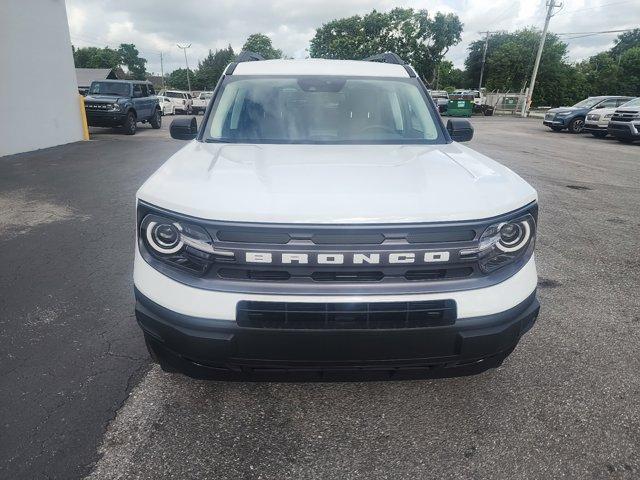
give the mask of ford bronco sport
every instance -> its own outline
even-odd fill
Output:
[[[99,127],[121,127],[123,132],[128,135],[134,135],[137,130],[137,122],[148,123],[155,129],[161,128],[161,111],[152,83],[144,81],[122,80],[99,80],[92,83],[85,101],[85,108],[88,125]]]
[[[500,364],[533,325],[538,315],[534,253],[538,205],[536,191],[510,169],[458,143],[471,139],[474,130],[466,119],[450,119],[445,128],[425,87],[412,68],[392,53],[361,61],[323,60],[261,60],[253,54],[229,65],[219,82],[199,130],[194,117],[175,119],[170,127],[173,138],[191,140],[144,183],[137,193],[137,244],[134,268],[136,315],[151,355],[166,371],[179,371],[195,377],[242,378],[295,372],[313,377],[330,374],[447,376],[477,373]]]

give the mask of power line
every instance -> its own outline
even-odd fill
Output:
[[[565,15],[565,14],[578,12],[596,9],[600,9],[600,8],[609,6],[625,4],[631,3],[635,3],[638,1],[636,0],[624,0],[626,1],[621,1],[604,4],[599,5],[595,6],[576,9],[557,13],[557,15]]]

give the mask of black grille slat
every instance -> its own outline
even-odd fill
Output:
[[[236,320],[239,326],[251,328],[292,329],[392,329],[439,327],[454,324],[458,313],[454,300],[438,300],[436,301],[370,303],[365,302],[347,303],[296,303],[240,301],[237,306]]]

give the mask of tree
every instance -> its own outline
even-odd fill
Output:
[[[213,90],[224,70],[229,63],[233,62],[235,55],[230,44],[226,49],[215,50],[215,53],[210,50],[207,56],[199,63],[194,82],[197,88],[208,90]]]
[[[255,33],[248,37],[242,48],[243,51],[249,51],[261,54],[266,59],[277,59],[282,58],[282,51],[273,47],[271,39],[267,36],[261,33]]]
[[[169,74],[166,82],[169,87],[180,90],[188,90],[188,85],[187,72],[186,68],[180,68],[173,71]],[[194,79],[194,72],[189,68],[189,75]]]
[[[453,62],[446,60],[442,60],[436,70],[436,75],[434,85],[433,84],[434,89],[443,89],[448,91],[452,91],[459,88],[469,88],[470,86],[468,82],[467,76],[465,71],[454,67]]]
[[[387,51],[394,52],[415,68],[419,75],[430,83],[434,80],[436,67],[451,46],[456,44],[461,40],[462,24],[456,14],[436,13],[432,19],[426,10],[415,10],[411,8],[396,8],[385,13],[374,10],[363,16],[356,15],[351,17],[333,20],[318,28],[310,44],[310,57],[345,59],[360,59]]]
[[[527,28],[512,33],[502,32],[492,35],[489,39],[484,74],[484,85],[488,90],[521,91],[527,86],[530,78],[541,33],[537,29]],[[571,68],[566,61],[567,46],[555,34],[548,34],[542,56],[533,99],[534,105],[556,105],[568,102],[575,103],[573,95],[567,96],[565,91],[575,91],[576,85],[571,86],[566,83],[569,77],[578,80],[577,76],[567,71]],[[468,57],[465,62],[468,77],[473,86],[478,85],[485,40],[478,40],[470,44]],[[578,87],[583,87],[581,82]]]
[[[84,47],[82,48],[74,48],[73,51],[74,63],[76,68],[106,68],[115,69],[121,65],[121,57],[119,52],[108,47],[103,48],[91,47]]]
[[[143,80],[147,77],[146,66],[147,60],[139,56],[139,52],[134,44],[121,44],[118,50],[121,60],[121,65],[126,66],[129,72],[135,79]]]
[[[121,44],[117,51],[108,47],[101,48],[93,47],[73,48],[74,63],[76,68],[104,68],[117,69],[122,66],[126,66],[131,76],[136,79],[142,80],[146,78],[147,74],[145,66],[147,62],[146,59],[140,57],[139,53],[134,44]]]
[[[630,49],[636,47],[640,47],[640,28],[636,28],[636,29],[623,33],[618,36],[616,40],[616,44],[610,51],[612,56],[616,58],[620,56],[625,52]]]

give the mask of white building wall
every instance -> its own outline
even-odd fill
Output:
[[[0,156],[39,149],[82,140],[83,132],[69,30],[64,0],[0,0]]]

